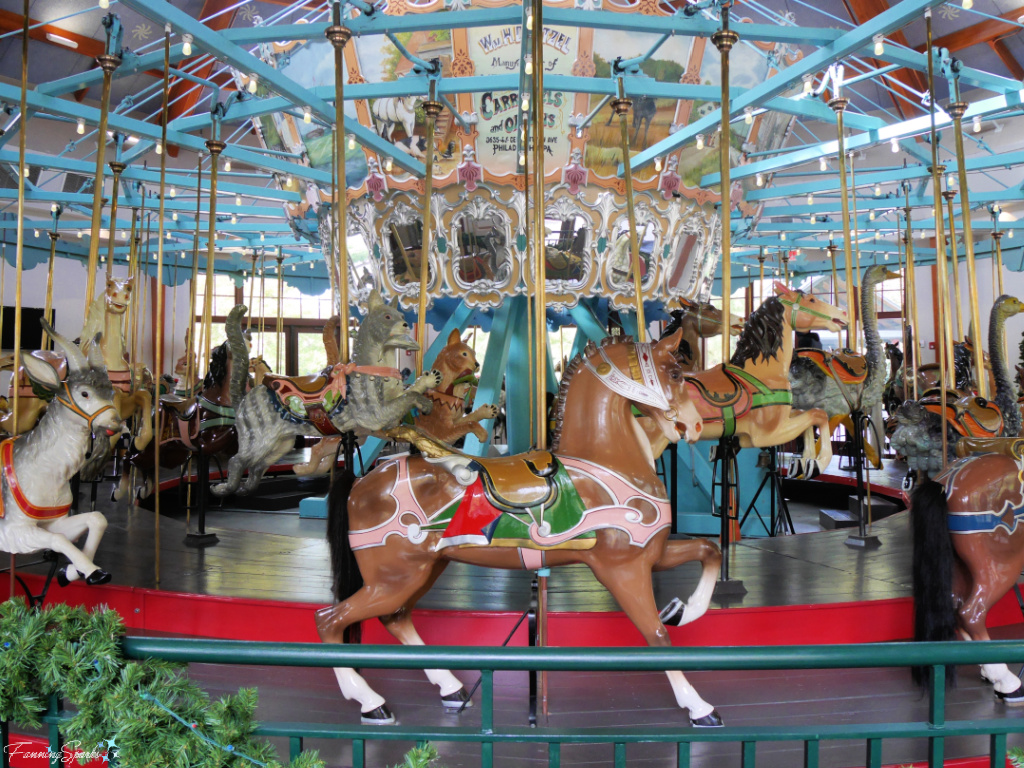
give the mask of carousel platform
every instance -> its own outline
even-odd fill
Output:
[[[197,550],[185,545],[186,519],[175,513],[156,518],[150,510],[99,502],[110,522],[97,562],[114,574],[111,585],[53,587],[48,600],[115,607],[134,634],[167,634],[286,642],[316,640],[312,612],[331,601],[324,521],[286,513],[211,509],[206,528],[221,540],[214,546]],[[882,544],[874,550],[848,548],[844,529],[739,541],[729,547],[730,571],[748,590],[743,596],[715,597],[707,615],[690,626],[668,630],[676,645],[742,645],[870,642],[906,639],[911,634],[910,547],[907,514],[903,511],[872,525]],[[731,724],[754,724],[783,728],[788,724],[923,719],[928,703],[912,685],[905,669],[695,674],[690,679]],[[451,565],[415,611],[417,627],[428,645],[499,645],[529,604],[531,573],[481,569],[457,563]],[[688,726],[662,675],[634,673],[550,674],[547,725],[558,726],[637,723]],[[215,696],[253,685],[261,690],[260,719],[323,722],[350,722],[357,714],[323,670],[193,665],[192,676]],[[549,644],[556,646],[642,645],[643,639],[585,567],[555,568],[549,578]],[[386,696],[402,722],[444,726],[478,724],[478,708],[457,716],[443,713],[433,689],[419,672],[364,670],[372,685]],[[1011,716],[972,669],[963,669],[958,686],[947,694],[958,719]],[[497,673],[496,720],[523,725],[527,715],[528,685],[526,673]],[[658,604],[691,593],[699,576],[696,564],[654,575]],[[986,739],[949,739],[946,765],[967,768],[988,765]],[[1011,595],[989,617],[995,638],[1024,637],[1021,610]],[[759,744],[757,766],[773,768],[803,764],[799,743]],[[611,745],[564,745],[560,762],[573,766],[612,764]],[[821,764],[838,768],[863,764],[864,744],[822,742]],[[496,766],[547,765],[544,747],[512,745],[495,749]],[[908,740],[886,741],[885,766],[924,764],[928,745]],[[693,766],[739,765],[739,745],[708,743],[694,748]],[[655,745],[636,745],[627,752],[629,766],[675,766],[674,749]],[[440,742],[441,762],[449,768],[479,765],[479,749],[471,745]],[[368,742],[366,765],[398,765],[410,743]],[[352,765],[351,746],[344,742],[308,742],[333,768]],[[47,566],[19,558],[18,571],[34,589],[40,586]],[[872,483],[898,497],[902,473],[873,473]],[[364,622],[363,643],[394,643],[377,621]],[[512,645],[527,645],[525,623],[511,639]],[[471,686],[476,674],[458,673]]]

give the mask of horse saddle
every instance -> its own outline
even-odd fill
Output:
[[[689,390],[700,416],[706,421],[722,421],[724,409],[731,409],[734,419],[744,415],[750,410],[753,400],[751,391],[744,385],[744,381],[732,372],[728,366],[719,365],[707,371],[688,377]]]
[[[956,455],[961,458],[981,453],[995,453],[1005,455],[1019,463],[1024,459],[1024,438],[1016,437],[1004,437],[986,438],[964,437],[957,441],[955,449]]]
[[[513,512],[552,503],[556,494],[556,486],[553,479],[558,467],[554,455],[547,451],[536,450],[512,456],[489,458],[475,458],[469,467],[479,472],[487,497],[497,508]]]
[[[160,404],[173,411],[180,420],[190,420],[195,413],[199,403],[195,397],[191,397],[187,398],[171,394],[167,394],[160,397]]]
[[[868,372],[866,356],[855,354],[848,350],[832,353],[810,348],[802,348],[795,351],[796,356],[812,361],[823,373],[836,379],[843,384],[861,384],[866,380]]]
[[[323,402],[326,393],[332,382],[332,378],[321,374],[291,377],[279,374],[267,373],[261,382],[280,398],[284,400],[290,397],[298,397],[303,404],[318,403]]]
[[[954,400],[955,393],[948,393],[945,418],[962,437],[997,437],[1003,429],[1003,419],[999,406],[983,398],[971,395],[961,396]],[[920,401],[925,409],[935,414],[942,415],[940,395],[927,393]]]

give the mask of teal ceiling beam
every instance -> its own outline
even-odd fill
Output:
[[[868,21],[843,34],[833,42],[806,56],[759,85],[731,99],[731,115],[742,114],[747,106],[761,106],[769,99],[779,95],[800,81],[804,75],[818,72],[837,60],[857,51],[871,43],[875,35],[887,33],[919,18],[924,9],[940,4],[945,0],[903,0],[897,4]],[[710,133],[721,121],[721,110],[715,110],[631,158],[634,171],[653,163],[656,158],[681,147],[694,139],[698,133]],[[794,27],[778,27],[799,33],[801,29]],[[702,187],[711,186],[704,177]],[[744,170],[760,163],[743,166]],[[620,164],[618,175],[622,175],[623,169]],[[640,14],[624,14],[629,18]]]
[[[838,151],[838,141],[830,141],[802,147],[766,160],[759,161],[734,168],[731,175],[734,181],[754,176],[758,173],[765,174],[815,161],[822,157],[835,157]],[[901,140],[925,133],[930,127],[930,115],[921,116],[890,125],[846,138],[845,147],[848,152],[896,139]],[[1021,106],[1024,102],[1024,91],[1018,91],[975,102],[970,105],[963,119],[965,124],[969,124],[974,116],[984,117]],[[940,111],[935,115],[936,129],[951,127],[952,121],[945,112]],[[701,187],[708,187],[719,183],[719,173],[702,176]],[[936,0],[904,0],[904,2],[933,2]]]
[[[982,88],[998,94],[1003,94],[1020,90],[1022,86],[1021,81],[1005,78],[968,67],[963,66],[958,73],[962,82]],[[927,72],[927,56],[923,53],[918,52],[905,47],[896,45],[886,39],[885,44],[885,52],[882,59],[893,64],[923,72]],[[865,46],[860,53],[875,58],[871,46]]]
[[[196,46],[243,72],[254,75],[271,90],[288,99],[297,109],[307,105],[317,117],[330,125],[335,124],[335,108],[315,93],[299,84],[263,60],[231,42],[196,19],[164,0],[121,0],[123,4],[159,24],[167,23],[179,33],[192,34]],[[355,135],[360,143],[375,151],[388,154],[400,168],[420,177],[425,174],[425,166],[406,152],[381,139],[373,131],[346,119],[343,130]]]
[[[38,85],[34,90],[41,94],[53,96],[61,95],[102,83],[103,75],[101,68],[95,67],[85,72]],[[164,62],[164,53],[161,46],[160,50],[145,54],[141,56],[127,50],[121,51],[122,63],[111,76],[115,79],[144,72],[156,68],[162,69]],[[173,66],[186,58],[182,51],[182,43],[171,45],[170,61]]]
[[[802,204],[765,207],[761,212],[762,218],[838,214],[841,210],[841,200],[837,198],[815,198],[815,202],[810,205]],[[972,206],[1015,200],[1024,200],[1024,192],[1018,189],[1001,190],[969,193]],[[858,198],[857,206],[859,211],[898,209],[902,210],[905,204],[904,197],[880,198]],[[912,208],[924,207],[933,210],[933,196],[915,193],[910,196],[910,204]]]

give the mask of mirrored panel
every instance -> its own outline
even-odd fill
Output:
[[[545,279],[581,283],[585,280],[590,225],[588,219],[579,213],[568,212],[559,216],[556,212],[549,209],[545,221]]]
[[[621,290],[631,288],[633,283],[628,217],[623,216],[616,224],[609,248],[607,276],[613,288]],[[641,284],[644,287],[648,286],[653,275],[652,267],[660,233],[656,224],[653,220],[642,221],[638,222],[638,238]]]
[[[452,263],[454,276],[459,286],[495,288],[505,285],[511,275],[512,259],[510,247],[511,231],[508,217],[496,208],[480,201],[475,201],[452,218]]]

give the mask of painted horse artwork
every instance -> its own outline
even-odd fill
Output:
[[[427,390],[425,394],[434,403],[430,413],[417,415],[414,423],[420,430],[445,443],[451,444],[471,433],[482,441],[487,438],[487,431],[479,424],[482,420],[495,418],[498,413],[497,407],[491,404],[483,405],[469,413],[466,412],[466,392],[476,381],[475,373],[480,367],[473,349],[461,339],[459,330],[454,328],[449,335],[446,346],[442,348],[432,366],[441,376],[441,382],[435,387]]]
[[[1024,472],[1014,457],[993,453],[957,460],[934,480],[920,482],[911,496],[913,543],[913,588],[915,611],[915,639],[920,641],[961,639],[979,641],[990,639],[986,625],[988,611],[1017,583],[1024,565]],[[1003,664],[985,664],[981,668],[982,677],[991,683],[998,699],[1008,705],[1024,705],[1024,689],[1019,678]],[[923,670],[915,670],[915,679],[924,682]]]
[[[665,327],[662,337],[671,335],[678,328],[682,328],[683,334],[679,349],[684,369],[690,372],[703,370],[700,340],[722,335],[722,315],[719,309],[708,303],[693,302],[680,298],[679,301],[682,308],[671,312],[672,319]],[[742,325],[734,323],[730,329],[730,335],[739,335],[742,331]]]
[[[200,452],[210,456],[232,456],[237,450],[234,403],[243,399],[248,387],[248,365],[235,365],[234,360],[248,361],[249,346],[240,326],[247,307],[237,304],[229,313],[225,321],[227,340],[211,351],[209,370],[203,380],[201,391],[191,399],[168,394],[159,399],[159,418],[160,466],[167,469],[182,468],[190,458]],[[135,491],[135,499],[146,499],[153,491],[155,480],[155,441],[140,449],[134,441],[123,466],[121,482],[112,495],[112,500],[120,500],[128,494],[133,467],[142,481]]]
[[[819,467],[827,466],[832,456],[827,414],[820,407],[802,411],[793,408],[789,374],[794,348],[794,331],[828,330],[836,332],[847,325],[846,312],[815,297],[776,283],[774,296],[767,299],[748,319],[737,343],[737,348],[729,363],[687,376],[690,395],[705,424],[700,440],[717,440],[723,437],[738,436],[740,447],[769,447],[785,444],[816,426],[821,436],[821,444],[816,453],[813,441],[805,441],[802,468],[804,475],[812,474]]]
[[[409,387],[404,386],[400,372],[388,363],[398,349],[417,350],[419,346],[410,335],[410,327],[396,306],[386,304],[377,292],[372,292],[368,301],[368,311],[356,336],[351,364],[336,365],[327,374],[299,377],[289,377],[269,374],[248,393],[237,408],[236,422],[239,449],[229,462],[227,480],[210,488],[213,495],[248,494],[257,488],[266,470],[293,447],[296,436],[328,436],[352,431],[362,436],[396,427],[413,407],[429,412],[433,404],[423,393],[440,382],[440,375],[433,371],[422,375]]]
[[[92,446],[94,433],[112,437],[122,432],[122,422],[113,404],[114,390],[108,378],[97,345],[92,345],[92,355],[88,358],[77,345],[61,336],[43,320],[43,327],[57,345],[65,351],[67,376],[62,378],[49,363],[30,356],[23,357],[23,368],[36,384],[52,394],[50,405],[35,427],[28,433],[0,442],[0,482],[2,486],[2,508],[0,512],[0,551],[22,554],[51,550],[65,556],[71,562],[57,573],[60,585],[80,579],[91,585],[106,583],[112,577],[94,563],[94,558],[108,522],[99,511],[69,515],[72,498],[70,479],[83,465]],[[87,539],[81,550],[74,544],[84,533]]]
[[[457,453],[435,459],[404,455],[387,460],[353,484],[348,474],[337,476],[329,498],[329,530],[337,603],[317,611],[316,623],[323,642],[342,643],[346,627],[375,616],[403,644],[422,644],[411,618],[416,601],[428,591],[450,561],[514,570],[583,563],[591,569],[652,647],[671,645],[652,592],[652,573],[697,560],[702,568],[698,585],[682,610],[681,624],[698,619],[708,607],[722,560],[717,545],[705,539],[669,540],[670,508],[664,485],[656,473],[649,443],[633,414],[634,407],[655,421],[670,441],[699,439],[702,425],[687,392],[685,374],[676,355],[681,332],[652,345],[608,339],[599,347],[590,344],[569,366],[562,379],[555,411],[557,428],[552,435],[553,453],[541,451],[490,460]],[[364,723],[394,722],[384,699],[352,668],[335,669],[344,698],[358,701]],[[678,703],[696,726],[718,726],[722,719],[677,670],[667,673]],[[468,698],[462,683],[447,670],[427,670],[428,679],[439,687],[444,707],[459,708]],[[353,554],[358,578],[349,579]]]

